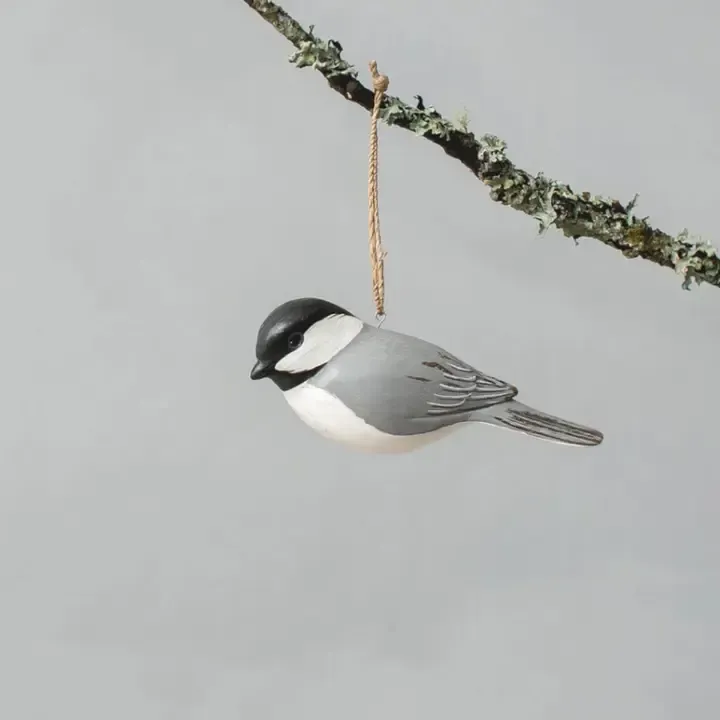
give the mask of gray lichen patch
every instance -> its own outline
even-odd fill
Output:
[[[309,39],[301,41],[298,49],[288,60],[299,68],[311,67],[319,71],[328,79],[338,76],[345,75],[352,77],[357,77],[357,70],[341,57],[341,49],[335,41],[323,41],[313,36]]]
[[[412,106],[393,96],[387,96],[381,111],[381,118],[387,125],[399,125],[411,130],[417,135],[424,136],[429,134],[444,139],[449,139],[453,131],[457,131],[452,122],[444,118],[431,107],[420,109]]]
[[[308,32],[281,7],[275,3],[268,0],[245,0],[246,4],[248,5],[260,15],[288,40],[297,47],[303,41],[309,40],[312,36],[312,32]]]
[[[664,251],[668,256],[676,272],[684,277],[683,287],[688,290],[693,279],[699,284],[704,281],[714,285],[720,285],[720,259],[717,249],[709,243],[698,237],[692,237],[685,228],[678,236],[669,239],[664,245]]]

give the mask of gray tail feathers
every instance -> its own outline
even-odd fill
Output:
[[[600,444],[603,439],[603,434],[597,430],[561,419],[534,409],[515,400],[511,400],[485,409],[475,414],[473,419],[479,421],[522,432],[531,436],[559,443],[576,446],[594,446]]]

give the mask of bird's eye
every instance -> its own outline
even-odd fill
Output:
[[[290,350],[295,350],[301,346],[303,342],[303,334],[299,332],[294,332],[289,336],[288,341],[288,346]]]

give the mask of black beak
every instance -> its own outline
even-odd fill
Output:
[[[261,379],[267,377],[272,370],[272,363],[267,362],[260,360],[258,360],[253,367],[250,374],[250,378],[253,380]]]

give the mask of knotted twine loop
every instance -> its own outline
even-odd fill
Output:
[[[380,231],[378,194],[378,139],[377,126],[382,102],[389,85],[388,77],[379,73],[377,69],[377,63],[373,60],[369,65],[374,93],[374,104],[371,119],[369,159],[368,195],[369,205],[369,247],[372,276],[372,287],[373,297],[376,309],[376,318],[381,325],[385,318],[384,297],[384,259],[386,254],[382,246]]]

